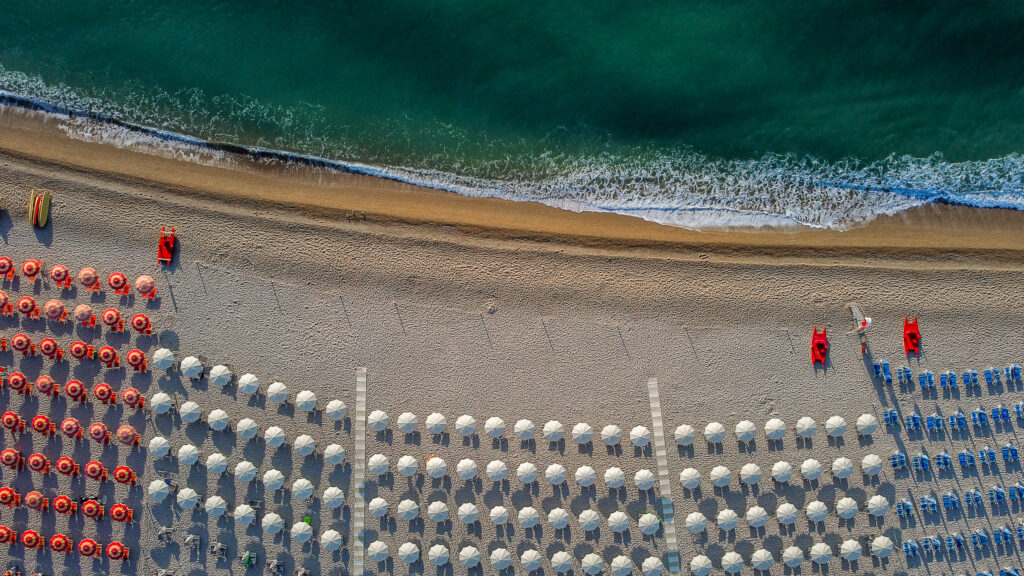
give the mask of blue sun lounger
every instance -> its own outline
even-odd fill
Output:
[[[984,375],[985,381],[987,385],[993,385],[994,381],[992,371],[991,369],[987,369],[985,370],[984,371]]]
[[[884,410],[882,414],[883,416],[883,422],[887,425],[893,426],[898,425],[900,421],[898,411],[895,409]]]
[[[952,510],[959,509],[960,505],[960,501],[959,497],[956,493],[950,492],[942,496],[943,509]]]
[[[971,534],[971,541],[973,547],[979,549],[983,547],[987,547],[989,540],[987,532],[981,529],[979,529]]]
[[[890,456],[890,463],[894,469],[900,469],[906,467],[907,463],[906,456],[901,452],[896,452]]]
[[[887,360],[881,361],[882,373],[885,383],[889,385],[893,383],[889,364]]]
[[[926,418],[926,429],[930,431],[941,430],[943,427],[943,418],[936,413],[934,413]]]
[[[902,545],[904,553],[908,557],[912,557],[917,555],[919,547],[916,541],[912,540],[904,541]]]
[[[1020,525],[1018,525],[1016,529],[1017,539],[1020,541],[1024,541],[1024,524]]]
[[[915,412],[913,412],[905,417],[905,425],[908,430],[912,430],[919,429],[922,423],[921,416]]]
[[[988,490],[988,498],[990,503],[994,505],[1001,504],[1005,502],[1006,498],[1005,490],[1000,486],[998,485]]]
[[[920,453],[912,457],[912,465],[914,470],[919,471],[928,471],[930,468],[930,459],[926,454]]]
[[[973,426],[978,427],[986,427],[988,419],[987,415],[984,410],[979,408],[978,410],[975,410],[970,413],[971,422]]]
[[[1022,366],[1018,364],[1012,364],[1011,371],[1012,379],[1016,381],[1022,381]]]
[[[962,468],[971,467],[975,467],[975,459],[973,455],[970,451],[964,450],[958,453],[958,459],[959,463]]]
[[[938,510],[937,502],[935,497],[929,496],[921,496],[919,499],[919,503],[920,507],[923,512],[934,512]]]
[[[951,469],[952,467],[952,460],[950,456],[947,452],[943,451],[934,457],[935,463],[935,467],[942,470]]]
[[[1004,462],[1014,462],[1018,461],[1018,449],[1012,444],[1007,444],[1001,448],[1001,452]]]
[[[998,368],[994,367],[989,367],[992,372],[993,378],[996,384],[1002,384],[1001,376],[1001,372]]]
[[[1024,402],[1020,402],[1014,405],[1014,410],[1015,416],[1019,419],[1024,417]]]
[[[982,495],[981,490],[973,489],[965,492],[965,503],[975,506],[982,505]]]
[[[881,378],[881,365],[879,362],[875,362],[873,365],[874,372],[873,370],[874,378],[877,378],[875,379]]]

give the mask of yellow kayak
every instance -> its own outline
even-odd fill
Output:
[[[48,217],[50,208],[51,194],[49,190],[32,190],[30,194],[29,214],[32,225],[39,227],[45,227],[48,221]]]

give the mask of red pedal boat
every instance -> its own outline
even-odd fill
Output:
[[[158,264],[170,265],[173,258],[176,240],[175,235],[175,230],[173,227],[169,233],[162,226],[158,243],[158,255],[157,260]]]
[[[829,347],[827,336],[827,328],[825,328],[819,333],[814,326],[811,344],[812,366],[816,366],[819,361],[824,369],[826,360]]]
[[[904,342],[905,352],[907,356],[914,355],[919,356],[920,336],[917,316],[912,321],[907,317],[905,317],[903,336]]]

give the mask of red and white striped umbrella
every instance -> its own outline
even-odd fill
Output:
[[[85,322],[89,321],[93,314],[92,308],[87,304],[80,304],[76,306],[72,314],[75,320],[79,322]]]
[[[69,476],[73,475],[75,471],[75,462],[69,457],[64,456],[58,459],[54,465],[55,469],[62,474]],[[56,499],[53,503],[56,509]]]
[[[149,329],[151,329],[151,323],[148,317],[144,314],[135,314],[131,319],[131,324],[134,329],[139,332],[144,332]]]
[[[78,400],[84,398],[86,391],[85,385],[81,381],[75,380],[69,380],[65,386],[65,391],[66,395],[73,399]]]
[[[56,321],[61,319],[64,315],[65,311],[65,307],[61,301],[56,299],[51,299],[44,304],[43,311],[44,314],[48,319]]]
[[[81,269],[78,275],[78,280],[81,285],[87,288],[93,288],[99,281],[99,274],[95,269],[87,267]]]
[[[109,432],[106,426],[103,423],[97,422],[89,426],[88,430],[88,434],[90,438],[97,442],[106,443],[109,438]]]
[[[52,358],[59,352],[60,348],[56,340],[50,337],[46,337],[41,340],[39,344],[39,349],[42,354],[48,357]]]
[[[112,272],[108,277],[108,285],[116,291],[120,291],[128,285],[128,279],[123,273],[119,272]]]
[[[128,554],[125,546],[119,542],[115,541],[109,544],[106,549],[107,556],[111,559],[116,560],[120,560],[126,558]]]
[[[54,511],[63,514],[70,514],[74,507],[72,499],[65,495],[59,495],[54,498],[52,505]]]
[[[109,346],[102,346],[97,352],[97,356],[100,361],[108,365],[117,362],[118,358],[117,352],[113,347]]]
[[[24,352],[30,348],[32,344],[31,338],[27,335],[23,333],[18,333],[11,337],[11,345],[13,349],[19,352]]]
[[[27,377],[23,374],[19,372],[13,372],[8,377],[8,385],[14,390],[20,393],[27,393],[29,390],[29,383]]]
[[[50,538],[50,547],[53,551],[58,552],[67,553],[71,550],[72,546],[70,539],[65,534],[58,533]]]
[[[21,270],[23,275],[30,279],[34,279],[41,271],[41,262],[37,260],[29,259],[23,262]]]
[[[4,257],[0,257],[0,275],[6,275],[14,271],[14,264],[11,258],[6,256],[2,256]]]
[[[44,395],[49,395],[55,393],[58,388],[52,377],[44,374],[38,377],[35,382],[35,387],[38,392]]]
[[[15,449],[6,449],[0,452],[0,464],[14,468],[20,464],[22,458],[20,452]]]
[[[43,540],[39,533],[33,530],[25,530],[21,537],[22,545],[28,548],[41,548],[43,545]]]
[[[133,516],[133,510],[121,502],[112,506],[109,511],[109,514],[112,519],[119,522],[130,522]]]
[[[135,482],[136,476],[129,466],[119,466],[114,469],[113,475],[116,482],[123,484],[132,484]]]
[[[33,314],[36,309],[36,303],[33,298],[28,296],[24,296],[19,299],[16,306],[19,312],[25,315]]]
[[[144,353],[139,349],[131,349],[126,355],[126,360],[129,365],[136,369],[140,367],[144,364],[146,359]]]
[[[69,271],[67,267],[61,264],[57,264],[51,267],[50,274],[51,279],[58,284],[64,283],[69,277]]]
[[[81,505],[82,514],[87,517],[95,519],[102,517],[104,510],[101,504],[94,500],[86,500]]]
[[[64,419],[61,425],[61,432],[66,436],[70,438],[75,438],[81,436],[82,427],[79,421],[76,418],[71,417]],[[70,391],[71,384],[79,381],[72,381],[67,384]]]
[[[3,414],[2,419],[0,419],[4,428],[14,431],[22,426],[22,420],[16,413],[8,411]]]
[[[0,487],[0,505],[11,506],[15,505],[18,500],[18,495],[16,491],[12,488],[8,487]]]
[[[101,317],[104,324],[110,327],[116,326],[121,319],[120,312],[114,308],[109,308],[104,310]]]
[[[142,275],[137,278],[135,282],[135,288],[142,296],[147,296],[155,290],[155,283],[152,277],[147,275]]]

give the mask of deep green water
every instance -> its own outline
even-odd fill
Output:
[[[172,132],[291,151],[370,166],[376,172],[465,193],[540,200],[572,209],[613,209],[684,226],[733,221],[776,223],[777,217],[831,227],[934,200],[1021,208],[1024,136],[1024,3],[720,2],[389,2],[85,2],[7,2],[0,23],[0,89],[44,101],[100,112]],[[83,137],[99,138],[95,129],[83,130]]]

